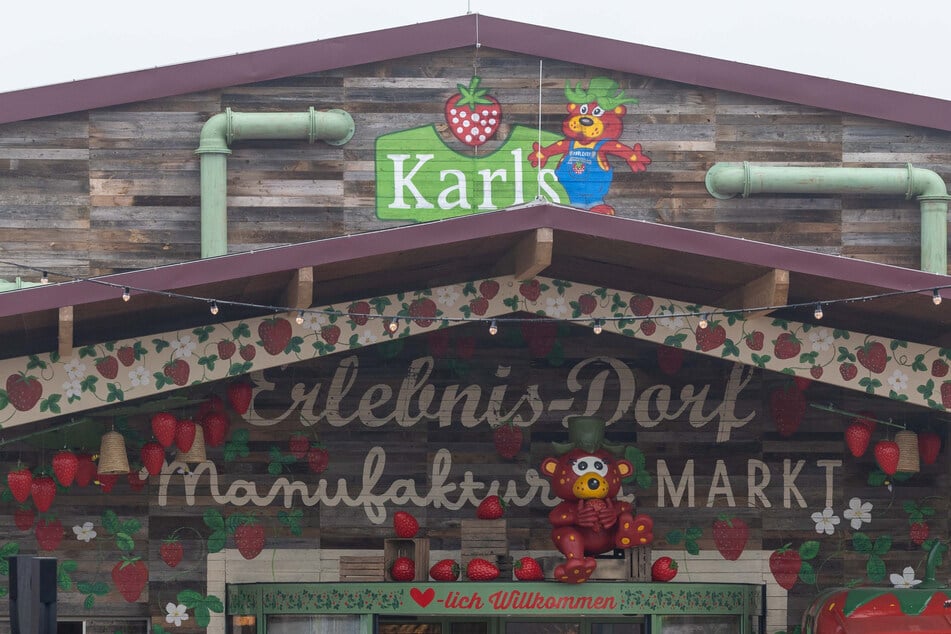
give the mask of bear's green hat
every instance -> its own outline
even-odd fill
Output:
[[[622,455],[624,451],[623,445],[606,441],[604,437],[605,427],[605,421],[599,418],[582,416],[573,416],[568,418],[569,443],[552,443],[556,453],[563,454],[577,448],[593,453],[601,449],[605,450],[615,455]]]

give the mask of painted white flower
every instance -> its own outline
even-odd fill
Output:
[[[435,295],[438,303],[447,306],[454,306],[460,294],[456,286],[448,286],[446,287],[442,287],[435,289]]]
[[[166,606],[166,623],[173,624],[177,627],[181,627],[182,621],[188,620],[187,609],[185,605],[181,604],[176,604],[169,602]]]
[[[667,308],[663,308],[658,314],[656,321],[658,325],[669,330],[675,331],[685,326],[685,320],[683,316],[671,317],[663,317],[664,314],[673,314],[672,309]]]
[[[130,371],[129,374],[130,383],[134,386],[150,386],[152,378],[147,369],[143,365],[139,365]]]
[[[173,358],[188,358],[192,355],[197,343],[192,339],[191,335],[184,335],[171,342],[170,345],[173,351]]]
[[[65,393],[67,399],[74,397],[80,397],[82,389],[81,388],[81,384],[79,380],[70,380],[63,383],[62,387]]]
[[[890,582],[897,588],[911,588],[921,583],[921,580],[915,579],[915,572],[913,568],[909,566],[904,568],[901,575],[892,573],[890,576]]]
[[[324,326],[329,324],[329,316],[323,313],[307,312],[302,315],[303,321],[302,326],[314,331],[320,331]]]
[[[63,366],[68,378],[75,380],[82,380],[86,375],[86,364],[77,358],[73,358]]]
[[[77,540],[88,543],[98,535],[93,528],[93,523],[89,521],[80,526],[73,526],[72,530],[76,536]]]
[[[871,512],[873,506],[871,502],[863,502],[857,497],[852,497],[849,503],[849,508],[843,512],[844,518],[851,521],[851,525],[852,529],[857,530],[861,529],[863,523],[870,523],[872,519]]]
[[[568,311],[568,306],[564,296],[557,296],[555,297],[550,297],[546,298],[546,306],[545,313],[550,317],[562,317],[566,315]]]
[[[378,340],[377,334],[368,329],[364,329],[360,335],[359,340],[360,344],[364,346],[375,344]]]
[[[827,328],[817,328],[810,331],[809,336],[812,350],[818,352],[826,352],[833,344],[833,339],[832,332]]]
[[[816,532],[820,534],[824,533],[828,535],[834,534],[835,528],[840,522],[840,518],[834,514],[833,509],[827,508],[820,512],[813,513],[811,517],[816,525]]]
[[[907,375],[897,368],[887,380],[888,383],[894,391],[899,392],[903,391],[907,387],[908,379]]]

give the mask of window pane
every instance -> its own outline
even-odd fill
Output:
[[[505,630],[506,634],[580,634],[580,623],[548,622],[511,621],[505,621]]]
[[[456,622],[450,623],[451,634],[487,634],[488,630],[488,622],[484,621],[479,622]]]
[[[608,622],[604,623],[591,623],[591,634],[642,634],[644,630],[643,622]]]
[[[442,630],[440,623],[427,623],[411,621],[412,622],[392,622],[380,621],[378,628],[378,634],[441,634]]]
[[[333,616],[321,615],[309,615],[279,616],[275,615],[267,617],[267,634],[360,634],[360,620],[358,615]]]
[[[661,634],[735,634],[740,631],[740,616],[732,615],[720,615],[716,616],[662,616]]]

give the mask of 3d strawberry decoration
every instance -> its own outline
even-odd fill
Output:
[[[250,518],[246,518],[244,522],[236,527],[234,531],[234,541],[239,552],[245,559],[250,560],[256,558],[261,552],[265,544],[265,537],[264,528],[254,520]]]
[[[30,496],[33,479],[33,473],[27,468],[19,465],[18,468],[7,473],[7,484],[14,498],[18,502],[25,502]]]
[[[165,451],[162,445],[156,441],[149,441],[144,444],[140,451],[140,457],[143,465],[150,476],[155,476],[160,474],[165,461]]]
[[[110,493],[119,479],[119,474],[97,474],[97,478],[100,488],[103,493]]]
[[[56,484],[52,477],[47,475],[43,475],[33,479],[30,489],[30,493],[36,507],[39,512],[44,513],[49,510],[56,495]]]
[[[153,415],[151,419],[151,428],[154,436],[159,444],[164,448],[170,448],[175,442],[178,420],[175,415],[167,412],[158,412]]]
[[[205,414],[202,420],[202,427],[206,446],[211,447],[218,447],[224,444],[230,429],[230,421],[227,416],[223,411],[212,411]]]
[[[218,395],[212,394],[204,401],[199,406],[197,418],[202,418],[209,413],[223,411],[225,406],[223,400]]]
[[[888,475],[894,475],[897,471],[900,451],[897,443],[893,441],[880,441],[875,444],[874,450],[875,460],[884,473]]]
[[[791,437],[798,429],[807,406],[806,400],[802,392],[797,388],[793,382],[789,382],[786,386],[774,389],[770,395],[769,411],[780,437]]]
[[[544,579],[544,573],[538,561],[531,557],[526,556],[519,559],[514,565],[514,574],[517,579],[523,581],[535,581]]]
[[[651,568],[651,579],[655,582],[669,582],[677,575],[678,569],[677,563],[671,557],[663,556],[655,560]]]
[[[395,581],[412,581],[415,577],[415,562],[411,559],[407,557],[398,557],[392,564],[390,568],[390,576]]]
[[[227,391],[227,396],[229,404],[234,412],[240,415],[244,415],[248,411],[252,397],[252,387],[249,382],[242,381],[229,384]]]
[[[76,456],[78,461],[76,474],[74,482],[78,487],[86,487],[92,483],[97,473],[97,467],[91,455],[87,453],[80,453]]]
[[[744,551],[749,535],[749,527],[742,519],[721,515],[713,524],[713,535],[715,546],[725,560],[736,561]]]
[[[457,84],[458,93],[449,98],[445,105],[445,118],[451,132],[458,140],[471,147],[479,147],[494,136],[500,124],[502,113],[500,104],[496,98],[488,94],[489,90],[479,87],[482,78],[473,75],[468,86]]]
[[[941,446],[941,438],[937,433],[931,432],[923,432],[918,435],[918,445],[921,462],[926,465],[930,465],[935,463],[940,452]]]
[[[868,426],[858,423],[852,423],[846,429],[844,434],[846,443],[851,453],[855,457],[860,457],[864,455],[869,445],[872,433]]]
[[[148,570],[146,564],[138,557],[123,557],[123,560],[119,562],[112,568],[111,575],[116,587],[127,602],[133,603],[138,600],[148,580]]]
[[[394,514],[393,519],[393,525],[395,533],[397,537],[407,539],[415,537],[419,530],[419,524],[415,517],[410,513],[403,511],[399,511]]]
[[[483,558],[474,558],[467,563],[466,572],[466,577],[471,581],[490,581],[499,577],[500,571],[498,567],[493,563]]]
[[[64,449],[56,453],[52,460],[52,469],[57,481],[64,487],[69,487],[74,482],[77,472],[79,461],[78,457],[71,451]]]
[[[179,451],[184,453],[190,450],[194,441],[195,435],[197,430],[194,422],[188,418],[177,421],[175,439],[175,444]]]
[[[172,536],[162,541],[160,548],[160,557],[170,568],[174,568],[180,563],[183,558],[184,550],[182,545],[177,537]]]
[[[493,428],[493,443],[498,454],[502,457],[508,459],[514,458],[519,452],[521,448],[523,440],[523,430],[510,421],[506,421]]]
[[[439,561],[430,568],[429,574],[432,579],[436,581],[456,581],[459,577],[461,571],[460,567],[456,561],[452,559],[444,559]]]
[[[505,505],[504,501],[497,495],[491,495],[484,499],[477,508],[477,517],[480,519],[499,519],[504,515]]]

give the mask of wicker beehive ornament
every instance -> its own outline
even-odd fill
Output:
[[[98,474],[111,475],[127,474],[130,470],[124,438],[119,432],[111,431],[106,433],[102,437],[99,455]]]
[[[895,433],[895,441],[899,447],[899,458],[897,471],[907,473],[918,473],[920,470],[920,463],[918,443],[918,438],[915,432],[908,430],[903,430]]]
[[[187,464],[195,464],[207,461],[204,437],[204,433],[201,425],[196,424],[196,431],[193,443],[189,450],[185,452],[179,451],[177,455],[178,460]]]

